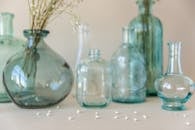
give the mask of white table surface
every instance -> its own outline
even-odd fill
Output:
[[[0,104],[0,130],[195,130],[195,94],[191,99],[186,105],[188,110],[177,112],[161,110],[161,104],[159,97],[151,98],[147,98],[147,101],[145,103],[137,104],[125,104],[111,103],[108,107],[101,109],[87,109],[79,107],[76,101],[72,95],[71,95],[58,105],[53,107],[42,109],[22,109],[18,107],[11,103]],[[98,114],[99,118],[97,120],[94,116]],[[79,115],[77,111],[80,111]],[[51,114],[46,114],[49,112]]]

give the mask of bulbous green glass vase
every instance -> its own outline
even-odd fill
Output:
[[[9,95],[15,104],[23,108],[41,108],[50,106],[58,103],[68,96],[71,90],[73,82],[73,75],[72,71],[70,67],[64,59],[57,54],[51,49],[46,44],[43,39],[45,37],[48,35],[49,31],[45,30],[24,30],[24,36],[28,39],[26,48],[24,51],[13,56],[8,61],[3,73],[3,79],[5,87]]]

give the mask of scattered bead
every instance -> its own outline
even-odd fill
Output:
[[[128,120],[130,118],[127,116],[125,116],[125,120]]]
[[[48,117],[52,114],[49,112],[47,113],[46,114],[47,118]]]
[[[69,116],[68,119],[70,121],[74,119],[72,116]]]
[[[188,126],[192,124],[189,122],[184,123]]]
[[[95,119],[100,119],[101,117],[99,115],[95,115]]]
[[[142,115],[143,118],[146,119],[148,118],[147,115]]]
[[[99,112],[95,112],[96,115],[99,115]]]
[[[121,113],[117,111],[113,112],[116,114],[120,114]]]
[[[135,111],[132,113],[136,114],[139,112]]]
[[[40,112],[38,112],[37,111],[36,116],[40,116]]]
[[[136,122],[139,120],[137,118],[133,118],[133,121]]]
[[[114,116],[114,119],[119,119],[119,116]]]
[[[188,115],[187,114],[183,114],[183,116],[185,119]]]
[[[76,113],[79,114],[82,112],[80,110],[76,110]]]

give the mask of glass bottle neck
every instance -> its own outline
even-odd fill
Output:
[[[152,7],[154,3],[154,0],[137,0],[137,4],[139,9],[139,14],[142,15],[150,15],[152,12]]]
[[[0,13],[0,36],[13,36],[13,21],[14,15],[10,13]]]
[[[43,41],[43,37],[44,39],[49,33],[49,31],[45,30],[24,30],[24,35],[27,39],[27,48],[35,48],[39,45],[40,46],[42,46],[44,42],[41,41]]]
[[[88,55],[91,60],[98,60],[100,57],[100,50],[96,49],[91,49],[90,48],[89,53]]]
[[[122,28],[122,44],[129,44],[129,28],[126,26]]]
[[[167,74],[182,74],[183,72],[182,73],[181,60],[181,44],[180,42],[176,42],[174,43],[170,42],[169,44],[168,42],[169,50],[169,58],[168,65]]]

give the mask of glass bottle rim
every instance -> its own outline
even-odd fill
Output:
[[[0,17],[9,16],[12,18],[14,17],[14,14],[9,12],[2,12],[1,14],[0,12]]]
[[[136,0],[136,4],[140,4],[144,2],[145,1],[147,1],[145,0]],[[158,1],[156,0],[147,0],[148,1],[152,4],[154,4]]]
[[[36,29],[25,29],[23,32],[23,33],[25,37],[34,36],[46,37],[49,33],[49,31],[48,30]]]

